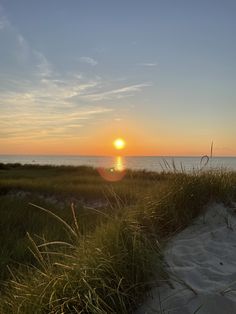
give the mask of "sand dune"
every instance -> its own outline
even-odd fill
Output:
[[[171,240],[165,252],[165,258],[169,267],[170,275],[170,285],[166,284],[161,287],[152,290],[148,299],[138,310],[136,314],[152,313],[179,314],[236,314],[236,215],[232,209],[224,207],[222,204],[214,204],[206,210],[204,214],[196,219],[193,224],[180,233]]]

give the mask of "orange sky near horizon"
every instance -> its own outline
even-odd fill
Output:
[[[38,133],[32,134],[25,133],[21,136],[10,138],[0,138],[0,154],[50,155],[72,155],[123,156],[201,156],[210,154],[211,144],[213,139],[213,155],[218,156],[236,156],[236,148],[229,149],[234,141],[233,133],[227,137],[223,136],[220,131],[215,133],[218,140],[215,142],[210,133],[206,135],[203,131],[199,131],[189,128],[187,133],[184,127],[180,127],[176,130],[158,120],[154,127],[147,122],[143,122],[143,119],[132,119],[128,116],[120,121],[109,120],[109,123],[105,123],[104,120],[98,120],[88,128],[80,129],[80,134],[63,134],[59,136],[50,136],[50,133],[44,132],[41,137],[37,137]],[[116,138],[123,138],[127,144],[123,150],[117,151],[114,147],[113,143]]]
[[[213,140],[213,156],[236,156],[236,149],[234,145],[234,136],[228,132],[227,138],[221,134],[221,129],[217,130],[217,125],[213,131],[208,134],[204,131],[193,128],[186,131],[182,125],[182,128],[177,128],[171,124],[167,125],[162,120],[151,123],[147,120],[138,118],[134,119],[128,115],[121,120],[117,121],[114,119],[97,119],[88,127],[80,128],[78,133],[68,134],[64,133],[56,136],[47,131],[41,133],[37,131],[34,133],[26,132],[21,135],[10,137],[4,137],[0,138],[0,154],[50,155],[74,155],[115,156],[119,155],[124,156],[201,156],[210,154],[211,143]],[[123,150],[117,151],[114,147],[113,143],[116,138],[123,138],[127,144]],[[215,135],[216,141],[212,135]]]
[[[122,132],[109,132],[109,126],[102,131],[96,132],[96,135],[80,138],[53,138],[38,140],[26,140],[18,138],[17,140],[11,139],[0,139],[0,154],[46,155],[78,155],[111,156],[187,156],[200,156],[210,154],[211,141],[210,140],[202,142],[201,138],[197,139],[193,143],[191,139],[187,139],[185,138],[180,141],[176,141],[176,138],[171,138],[167,136],[166,138],[150,137],[149,135],[136,131],[135,133],[130,131]],[[214,143],[213,148],[213,155],[218,156],[236,156],[236,150],[229,151],[226,147],[222,147],[218,144]],[[125,149],[120,150],[115,149],[113,143],[116,138],[123,138],[126,143]]]
[[[149,125],[148,121],[135,119],[128,116],[120,121],[106,120],[99,120],[88,128],[80,129],[81,133],[77,136],[76,134],[64,136],[66,135],[55,137],[50,135],[50,133],[43,133],[42,138],[37,138],[36,134],[32,134],[32,138],[30,138],[30,133],[28,139],[25,135],[11,138],[4,138],[0,139],[0,154],[15,154],[38,155],[70,155],[119,156],[198,156],[209,155],[212,139],[211,137],[199,131],[190,131],[185,134],[181,129],[175,130],[169,126],[165,130],[162,125],[161,121]],[[232,147],[233,140],[233,136],[228,136],[228,142],[226,142],[224,137],[220,138],[220,131],[217,135],[218,141],[213,143],[213,155],[218,156],[236,156],[236,149],[229,150],[228,147]],[[114,146],[113,143],[116,138],[123,138],[126,143],[125,149],[117,151]],[[155,130],[159,127],[159,133]]]

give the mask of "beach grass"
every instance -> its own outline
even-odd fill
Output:
[[[131,313],[143,300],[152,286],[160,284],[168,279],[162,254],[162,250],[169,238],[190,224],[192,220],[204,210],[205,206],[211,202],[223,202],[229,205],[236,199],[236,173],[228,171],[197,171],[189,173],[174,171],[159,173],[151,173],[144,171],[128,171],[124,179],[118,182],[106,182],[99,175],[95,169],[87,167],[66,167],[2,165],[0,173],[1,201],[0,205],[1,225],[0,237],[2,252],[1,257],[2,280],[0,300],[0,313]]]

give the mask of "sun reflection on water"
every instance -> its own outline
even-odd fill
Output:
[[[119,156],[116,156],[115,159],[115,170],[119,171],[123,171],[125,169],[125,165],[124,162],[123,157]]]

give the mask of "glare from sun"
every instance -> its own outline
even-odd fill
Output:
[[[114,147],[118,150],[120,150],[124,149],[125,145],[126,145],[125,141],[121,138],[117,138],[113,143]]]

